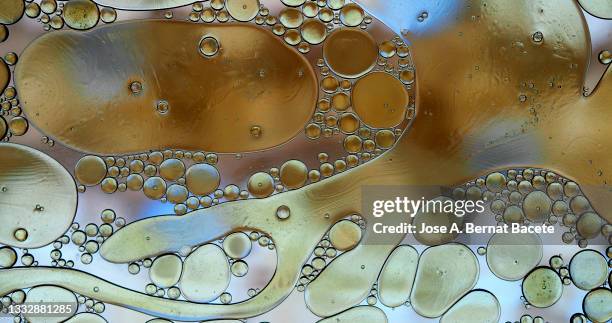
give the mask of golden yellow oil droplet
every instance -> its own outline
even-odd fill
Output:
[[[362,141],[360,137],[355,135],[350,135],[345,138],[344,143],[344,149],[348,152],[352,153],[356,153],[360,151],[362,146]]]
[[[395,142],[395,137],[394,132],[390,130],[385,129],[377,132],[375,137],[375,141],[378,146],[382,148],[388,148],[392,147]]]
[[[7,25],[13,24],[19,20],[22,16],[24,12],[25,6],[23,0],[2,0],[0,3],[0,24]]]
[[[78,182],[84,185],[89,186],[93,186],[99,184],[103,180],[106,175],[107,171],[107,167],[103,159],[97,156],[89,155],[81,158],[77,163],[75,167],[75,176]]]
[[[317,19],[307,19],[303,24],[301,28],[301,34],[303,39],[307,42],[314,45],[319,44],[324,41],[327,35],[327,28],[322,22]]]
[[[8,126],[5,119],[1,116],[0,117],[0,140],[4,139],[4,138],[8,131]]]
[[[281,0],[282,3],[288,6],[296,7],[301,5],[304,4],[306,0]]]
[[[141,175],[137,174],[132,174],[127,177],[126,182],[127,188],[133,191],[138,191],[143,188],[144,181],[143,177]]]
[[[97,5],[93,2],[89,0],[72,0],[65,3],[63,11],[63,17],[66,24],[71,28],[79,30],[85,30],[95,27],[99,19],[99,13]]]
[[[166,197],[169,202],[172,203],[176,204],[185,202],[187,198],[189,193],[187,189],[183,186],[178,184],[172,184],[167,188],[166,193]]]
[[[209,194],[219,187],[220,181],[220,175],[218,171],[214,166],[207,164],[197,164],[190,166],[186,173],[186,184],[188,188],[193,194],[200,195],[205,195]]]
[[[336,94],[332,96],[331,101],[331,106],[334,110],[342,112],[343,111],[347,110],[350,105],[350,96],[345,93],[341,92]]]
[[[356,82],[352,94],[353,108],[363,122],[372,127],[377,128],[388,128],[393,127],[399,124],[404,120],[406,112],[406,107],[408,103],[408,93],[400,81],[391,75],[384,72],[375,72],[367,75]]]
[[[220,296],[228,287],[230,280],[230,270],[227,258],[223,250],[215,244],[206,244],[198,248],[186,257],[183,267],[183,272],[180,283],[181,290],[186,299],[195,302],[209,302]],[[201,287],[206,285],[206,289]]]
[[[318,125],[314,123],[311,123],[306,126],[305,131],[306,136],[310,139],[317,139],[320,137],[321,133],[321,127]]]
[[[375,41],[370,34],[358,29],[341,28],[331,33],[327,38],[324,44],[323,51],[323,55],[326,62],[333,71],[340,76],[348,78],[357,78],[367,73],[375,66],[378,55],[378,49]]]
[[[270,174],[263,172],[259,172],[252,175],[249,179],[247,186],[248,191],[254,196],[258,198],[262,198],[271,195],[274,191],[274,180]]]
[[[529,273],[522,282],[522,290],[526,301],[534,307],[545,308],[553,305],[560,299],[563,289],[563,285],[559,274],[549,267],[539,267]]]
[[[303,24],[304,18],[300,10],[292,8],[286,8],[280,12],[279,17],[279,21],[284,27],[289,28],[296,28]]]
[[[544,192],[540,191],[533,191],[526,196],[523,202],[523,211],[527,219],[534,222],[544,222],[548,217],[550,215],[552,203],[551,199]]]
[[[14,237],[17,241],[21,242],[25,241],[28,237],[28,231],[22,228],[18,228],[14,233]]]
[[[391,41],[383,41],[379,46],[379,55],[385,58],[390,58],[394,56],[396,52],[397,49],[395,44]]]
[[[604,50],[599,53],[599,61],[603,64],[609,65],[612,61],[612,53],[608,50]]]
[[[291,160],[286,162],[281,166],[280,173],[280,180],[287,188],[291,189],[295,189],[303,186],[307,180],[307,176],[308,170],[305,164],[298,160]]]
[[[7,38],[8,38],[9,34],[8,28],[4,25],[1,25],[0,23],[0,43],[4,42]],[[0,88],[2,88],[1,85]]]
[[[252,126],[250,129],[250,133],[252,137],[256,138],[260,138],[262,134],[262,130],[260,126]]]
[[[498,322],[501,313],[501,309],[498,299],[491,293],[484,290],[474,290],[463,297],[446,312],[440,319],[440,323],[467,322]]]
[[[163,162],[160,166],[159,172],[161,177],[165,179],[170,181],[174,181],[182,177],[185,173],[185,166],[181,160],[176,159],[172,158],[173,159],[168,159]]]
[[[22,117],[15,117],[9,121],[9,128],[12,134],[19,136],[24,135],[27,131],[29,127],[26,119]]]
[[[334,10],[338,10],[342,8],[345,4],[345,0],[328,0],[327,3],[329,7],[330,8]]]
[[[412,84],[414,81],[415,75],[414,70],[410,69],[406,70],[404,70],[400,72],[399,77],[401,82],[405,84]]]
[[[229,14],[236,20],[244,22],[249,21],[256,17],[259,11],[260,5],[259,0],[226,0],[225,6]]]
[[[324,78],[321,82],[321,87],[324,91],[328,93],[332,93],[336,91],[338,89],[339,83],[337,79],[332,76],[329,76]]]
[[[10,81],[10,71],[8,67],[5,62],[1,59],[0,60],[0,93],[4,92],[6,88]]]
[[[343,24],[350,27],[354,27],[359,25],[364,21],[365,15],[363,9],[358,5],[353,3],[349,3],[342,7],[340,11],[340,19]]]
[[[206,57],[210,57],[216,55],[219,51],[219,47],[220,49],[219,43],[217,39],[211,36],[207,36],[207,37],[202,38],[199,44],[199,49],[200,53]]]
[[[216,17],[216,15],[215,11],[211,8],[205,8],[202,12],[200,18],[201,16],[202,21],[209,23],[214,21]]]
[[[586,239],[592,239],[598,236],[600,232],[602,227],[605,223],[600,217],[600,216],[595,213],[591,212],[586,212],[579,216],[576,226],[577,231],[580,235],[582,237]]]
[[[117,17],[117,14],[115,10],[116,9],[105,7],[100,10],[100,16],[101,20],[105,23],[111,23],[115,21]]]
[[[290,209],[286,205],[282,205],[277,208],[276,213],[277,218],[281,219],[279,220],[284,220],[290,217]]]
[[[234,232],[226,237],[223,241],[222,245],[225,252],[230,258],[237,259],[241,259],[246,257],[250,254],[252,247],[252,243],[248,235],[243,232]]]
[[[33,18],[35,18],[39,16],[41,11],[39,5],[35,2],[31,2],[27,4],[25,8],[25,13],[28,17]]]
[[[337,223],[330,229],[329,236],[332,246],[338,250],[343,251],[348,250],[354,248],[358,244],[361,239],[362,233],[361,229],[358,225],[351,221],[347,220],[342,220]]]
[[[237,186],[233,184],[226,186],[223,191],[224,195],[224,197],[228,200],[234,200],[238,198],[240,193],[240,188]]]
[[[162,178],[158,177],[149,177],[144,183],[143,189],[144,193],[148,198],[156,200],[162,198],[166,192],[166,183]]]
[[[347,134],[354,133],[359,127],[359,121],[355,115],[356,114],[350,113],[344,113],[346,114],[342,114],[338,121],[339,128],[342,132]]]
[[[57,8],[57,4],[55,0],[41,0],[40,3],[41,11],[47,14],[51,14],[51,13],[55,12],[56,8]]]
[[[62,17],[60,16],[53,16],[50,21],[49,24],[52,28],[57,30],[62,28],[64,24],[64,21]]]
[[[115,178],[111,178],[109,177],[104,179],[103,179],[101,183],[101,187],[102,191],[108,194],[114,193],[117,190],[118,184]]]
[[[173,254],[168,254],[157,257],[154,261],[151,267],[149,272],[149,276],[152,282],[157,286],[161,288],[166,288],[171,287],[177,284],[181,276],[182,269],[183,265],[181,259],[177,256]]]

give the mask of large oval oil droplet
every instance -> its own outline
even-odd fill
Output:
[[[368,72],[375,66],[378,55],[378,49],[375,41],[371,35],[366,32],[356,29],[343,28],[332,32],[327,38],[324,44],[323,53],[325,60],[332,70],[340,76],[348,78],[356,78],[361,76]],[[353,50],[358,47],[360,50]]]
[[[412,306],[418,314],[430,318],[439,317],[476,284],[479,273],[479,267],[477,258],[470,249],[463,245],[454,243],[428,248],[423,252],[419,261],[416,278],[410,298]]]
[[[84,312],[78,314],[66,321],[64,322],[67,323],[107,323],[107,321],[102,317],[96,314]]]
[[[471,322],[492,323],[498,322],[501,314],[501,307],[496,297],[490,292],[483,290],[474,290],[463,297],[446,312],[440,319],[440,323],[467,323]]]
[[[260,4],[259,0],[226,0],[225,6],[228,12],[234,19],[245,22],[251,20],[256,17],[258,13],[260,8]]]
[[[60,287],[48,285],[50,286],[41,286],[35,287],[29,290],[26,297],[26,302],[34,304],[37,303],[62,303],[69,304],[70,308],[75,309],[71,312],[67,313],[60,313],[53,317],[53,322],[62,322],[72,316],[78,307],[76,295],[68,290]],[[41,316],[38,314],[30,312],[25,314],[26,319],[30,322],[35,323],[44,323],[51,322],[48,317]]]
[[[338,250],[342,251],[352,249],[358,244],[361,239],[362,233],[361,229],[358,225],[351,221],[347,220],[342,220],[335,224],[330,230],[329,235],[330,241],[333,247]]]
[[[537,234],[527,233],[522,234],[516,233],[497,233],[492,236],[488,243],[486,257],[488,266],[493,273],[498,277],[505,280],[514,281],[522,278],[538,264],[542,258],[543,252],[542,242],[540,238]]]
[[[253,25],[207,25],[176,21],[139,20],[118,24],[109,24],[84,33],[62,31],[46,34],[33,42],[24,52],[16,69],[15,78],[25,113],[42,131],[69,146],[98,154],[115,154],[170,148],[224,152],[256,151],[284,143],[301,131],[310,118],[316,105],[318,86],[314,72],[307,60],[268,31]],[[204,36],[214,37],[223,48],[215,56],[203,58],[197,45]],[[161,100],[166,101],[171,108],[164,115],[157,112],[154,105]],[[251,134],[253,124],[266,131],[257,138]],[[131,84],[137,80],[142,86],[137,96],[133,93]],[[49,64],[40,59],[42,54],[55,63]],[[94,95],[83,87],[98,89]],[[173,46],[158,46],[161,42]],[[64,111],[60,118],[56,111]]]
[[[229,285],[230,279],[230,268],[225,254],[221,248],[213,244],[207,244],[200,247],[193,252],[185,259],[184,266],[183,275],[180,283],[182,292],[186,299],[197,302],[209,302],[219,297],[226,290]]]
[[[72,223],[76,211],[77,195],[74,181],[68,172],[57,162],[41,152],[25,146],[7,143],[1,143],[0,148],[0,210],[0,243],[12,246],[27,248],[40,247],[52,242],[64,233]],[[26,233],[17,235],[16,232]]]
[[[359,80],[355,85],[352,94],[353,107],[363,122],[374,128],[386,128],[393,127],[401,123],[404,119],[408,102],[408,94],[400,81],[388,73],[382,72],[375,72],[367,75]]]
[[[10,25],[16,22],[21,18],[23,14],[25,9],[25,5],[23,0],[4,0],[0,2],[0,24],[6,25]]]
[[[552,268],[546,267],[539,267],[530,272],[525,278],[522,284],[523,295],[528,303],[535,307],[542,308],[549,307],[556,303],[561,297],[563,289],[563,285],[560,277]]]
[[[590,290],[595,288],[604,284],[608,275],[608,265],[606,260],[602,254],[594,250],[588,249],[576,253],[572,258],[569,266],[570,276],[575,286],[584,290]]]
[[[347,310],[341,313],[321,320],[316,323],[354,323],[358,322],[377,323],[387,323],[387,318],[384,312],[380,309],[376,307],[372,306],[358,306]]]
[[[182,268],[182,263],[181,259],[177,256],[173,254],[168,254],[157,257],[154,261],[150,269],[149,274],[151,281],[157,286],[161,288],[166,288],[174,286],[179,280],[181,276]]]
[[[378,282],[379,294],[381,303],[389,307],[397,307],[406,303],[409,299],[416,273],[419,256],[417,251],[412,247],[407,245],[403,245],[397,247],[389,256],[380,274]]]

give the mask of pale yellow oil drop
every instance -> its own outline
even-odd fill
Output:
[[[304,163],[298,160],[291,160],[286,162],[281,166],[280,173],[280,180],[286,187],[290,189],[294,189],[302,187],[306,183],[308,176],[308,169]]]
[[[535,307],[542,308],[550,307],[560,299],[563,291],[563,284],[560,277],[552,268],[546,267],[539,267],[529,273],[525,278],[522,284],[523,295],[528,303]]]
[[[244,258],[250,254],[252,246],[252,243],[248,235],[242,232],[236,232],[227,236],[223,241],[223,249],[227,255],[231,258],[236,259],[240,259]]]
[[[340,19],[343,24],[350,27],[354,27],[360,25],[363,21],[365,17],[365,14],[362,8],[358,5],[353,3],[349,3],[344,6],[340,11]]]
[[[304,18],[301,11],[297,9],[291,8],[286,8],[280,12],[279,17],[279,21],[284,27],[289,28],[298,28],[304,22]]]
[[[26,302],[34,304],[39,303],[59,303],[66,304],[66,307],[72,308],[76,311],[78,305],[76,295],[72,292],[64,288],[48,285],[50,286],[38,286],[31,289],[27,292],[26,298]],[[25,317],[29,322],[34,323],[63,322],[74,314],[74,311],[66,313],[61,312],[53,316],[53,320],[49,320],[49,317],[44,316],[31,312],[25,313]]]
[[[591,321],[596,322],[608,322],[612,317],[612,306],[609,305],[612,304],[612,290],[605,288],[598,288],[589,292],[585,297],[583,303],[583,307],[585,314]]]
[[[385,313],[380,309],[374,306],[358,306],[349,309],[336,315],[323,319],[316,323],[355,323],[359,322],[376,323],[387,323],[388,321]]]
[[[569,267],[570,276],[575,286],[583,290],[590,290],[602,285],[605,283],[608,275],[608,265],[606,260],[603,255],[594,250],[588,249],[576,253],[571,259]]]
[[[183,265],[182,260],[176,255],[172,254],[168,254],[157,257],[154,261],[151,267],[149,272],[149,276],[152,282],[157,286],[161,288],[166,288],[171,287],[177,284],[181,276]]]
[[[406,303],[409,299],[416,274],[419,257],[418,252],[412,246],[402,245],[395,248],[387,259],[378,279],[378,290],[381,303],[389,307],[397,307]]]
[[[259,0],[226,0],[225,6],[228,12],[235,20],[244,22],[249,21],[256,17],[258,13],[260,8],[260,4]]]
[[[247,184],[247,188],[250,194],[258,198],[262,198],[266,197],[270,195],[274,192],[274,180],[270,174],[263,172],[259,172],[252,175],[249,179]]]
[[[21,136],[25,134],[29,128],[29,126],[28,122],[25,118],[21,117],[15,117],[10,120],[9,124],[9,128],[12,134],[16,136]]]
[[[329,234],[329,238],[331,243],[334,248],[341,251],[348,250],[354,248],[358,244],[361,239],[362,233],[361,229],[358,225],[351,221],[347,220],[341,220],[333,226],[330,230]]]
[[[209,302],[219,297],[226,290],[229,285],[230,279],[230,270],[226,255],[222,249],[216,245],[212,244],[206,244],[198,248],[185,259],[183,269],[183,274],[180,282],[181,290],[186,299],[195,302]]]
[[[220,175],[218,171],[214,166],[207,164],[197,164],[190,166],[186,173],[186,184],[190,192],[197,195],[205,195],[209,194],[218,188],[220,181]]]
[[[542,241],[538,235],[533,233],[497,233],[492,236],[488,243],[486,257],[488,266],[493,273],[501,279],[506,280],[513,281],[521,279],[531,270],[538,265],[543,255]]]
[[[440,323],[469,323],[473,322],[490,323],[494,323],[498,322],[501,314],[501,308],[498,300],[492,293],[482,290],[474,290],[463,297],[446,312],[440,319]]]
[[[103,180],[106,175],[107,171],[107,167],[105,162],[101,157],[90,155],[88,155],[81,158],[77,163],[75,167],[75,176],[78,182],[84,185],[89,186],[93,186],[99,184]]]

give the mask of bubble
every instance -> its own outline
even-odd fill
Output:
[[[306,136],[310,139],[317,139],[320,137],[321,133],[321,127],[318,125],[314,123],[311,123],[306,126],[305,131]]]
[[[552,202],[548,196],[544,192],[540,191],[533,191],[526,196],[523,203],[523,210],[526,217],[530,220],[536,222],[544,222],[548,217],[550,215]]]
[[[354,27],[359,25],[362,23],[365,16],[363,9],[359,5],[352,3],[344,5],[340,11],[340,19],[342,23],[346,26],[350,27]]]
[[[3,25],[0,24],[0,43],[4,42],[8,37],[9,35],[9,31],[7,27]],[[0,92],[4,91],[4,87],[7,85],[2,86],[1,84],[3,83],[2,77],[0,75]],[[7,82],[8,84],[8,81]]]
[[[387,148],[391,148],[395,142],[395,137],[394,133],[390,130],[385,129],[377,132],[375,138],[376,143],[379,147],[387,149]]]
[[[304,21],[304,18],[302,14],[299,10],[292,8],[286,8],[280,12],[279,17],[279,21],[284,27],[289,28],[297,28],[301,26]]]
[[[7,25],[13,24],[19,20],[22,16],[24,12],[25,6],[23,0],[4,0],[0,2],[0,24]]]
[[[169,102],[165,100],[158,100],[155,107],[156,111],[160,114],[163,115],[167,114],[170,108]]]
[[[501,314],[501,308],[496,296],[486,290],[474,290],[463,297],[446,312],[440,319],[440,323],[467,322],[498,322]]]
[[[570,261],[569,270],[572,280],[575,286],[583,290],[590,290],[602,285],[606,282],[608,271],[608,266],[606,260],[603,255],[594,250],[588,249],[579,252],[574,255]]]
[[[389,307],[397,307],[402,305],[408,301],[412,288],[416,273],[419,255],[417,251],[412,247],[407,245],[402,245],[395,248],[386,261],[382,269],[378,280],[379,296],[382,304]]]
[[[377,307],[373,306],[356,306],[338,314],[333,316],[328,317],[317,322],[318,323],[344,323],[357,322],[380,323],[384,323],[388,322],[386,314],[382,310]]]
[[[391,41],[383,41],[379,46],[379,55],[385,58],[389,58],[393,57],[396,53],[397,48],[395,44]]]
[[[220,46],[218,41],[216,38],[209,36],[205,37],[204,37],[200,40],[199,47],[199,51],[203,56],[207,57],[211,57],[217,54],[219,51]]]
[[[226,0],[225,6],[228,12],[235,20],[244,22],[249,21],[256,17],[259,11],[260,5],[259,0]]]
[[[251,242],[249,238],[245,233],[241,232],[236,232],[227,236],[223,241],[223,249],[227,255],[231,258],[236,259],[240,259],[244,258],[250,254],[252,246]]]
[[[9,268],[13,266],[16,263],[17,259],[17,254],[14,249],[8,246],[3,246],[5,247],[0,247],[0,268]]]
[[[543,33],[539,31],[536,31],[532,36],[532,40],[536,43],[541,43],[544,39]]]
[[[277,208],[276,215],[280,220],[284,220],[290,217],[290,213],[291,215],[289,207],[285,206],[286,205],[281,205],[281,206]]]
[[[587,239],[591,239],[597,237],[601,230],[601,228],[604,223],[602,219],[596,214],[592,212],[588,212],[581,214],[576,223],[576,228],[578,232],[583,238]]]
[[[32,312],[24,313],[24,315],[28,322],[37,323],[56,321],[63,322],[70,317],[74,315],[78,305],[76,295],[68,290],[60,287],[48,285],[50,286],[38,286],[31,289],[27,292],[26,301],[33,304],[38,303],[65,303],[71,310],[70,312],[66,313],[61,312],[53,315],[53,320],[49,320],[49,318]]]
[[[65,22],[70,28],[80,30],[86,30],[94,27],[98,23],[99,17],[99,13],[98,8],[95,3],[89,0],[72,0],[65,3],[63,10],[63,17]]]
[[[580,192],[579,186],[574,182],[568,181],[564,186],[564,191],[565,195],[569,197],[573,197],[577,196]]]
[[[245,276],[248,272],[249,267],[247,263],[243,261],[240,260],[235,262],[231,265],[231,271],[233,275],[237,277],[241,277]]]
[[[560,277],[554,270],[548,267],[538,267],[529,273],[525,278],[522,284],[523,295],[528,303],[534,307],[543,308],[549,307],[556,303],[561,297],[563,289],[563,285]]]
[[[373,72],[360,79],[355,85],[352,95],[353,108],[363,122],[372,127],[377,128],[386,128],[393,127],[401,123],[405,117],[406,107],[408,103],[408,95],[401,82],[389,74],[382,72]]]
[[[302,13],[307,17],[312,18],[317,16],[319,9],[315,2],[307,2],[303,5],[302,9]]]
[[[414,237],[421,243],[425,245],[437,245],[449,242],[455,239],[459,234],[450,230],[453,225],[462,226],[464,218],[456,216],[453,212],[444,212],[441,210],[436,210],[436,212],[425,212],[417,211],[413,219],[412,224],[419,228],[423,226],[434,227],[443,227],[447,228],[447,233],[429,233],[418,231],[414,232]],[[442,205],[448,202],[452,202],[451,198],[441,196],[431,200],[435,203],[439,201]]]
[[[285,34],[284,39],[287,44],[294,46],[300,43],[301,39],[301,35],[299,31],[295,29],[289,29]]]
[[[302,187],[306,183],[307,179],[308,169],[304,163],[298,160],[291,160],[286,162],[281,166],[280,173],[280,181],[289,189],[294,189]]]
[[[606,322],[612,319],[612,307],[609,305],[612,304],[612,290],[605,288],[598,288],[589,292],[585,297],[582,304],[583,310],[588,319],[594,322]]]
[[[22,117],[15,117],[10,120],[9,124],[9,128],[12,134],[16,136],[21,136],[25,134],[29,128],[28,123],[26,119]]]
[[[152,282],[157,286],[161,288],[167,288],[176,285],[181,277],[181,273],[183,265],[181,259],[177,256],[173,254],[168,254],[157,257],[154,261],[149,271],[149,276]]]
[[[96,156],[89,155],[81,158],[77,163],[75,167],[75,176],[80,183],[87,186],[93,186],[99,184],[105,177],[107,172],[107,168],[105,163],[100,157]]]
[[[190,166],[186,173],[186,184],[190,191],[197,195],[205,195],[209,194],[219,187],[220,181],[220,175],[218,171],[214,166],[207,164],[197,164]]]
[[[177,184],[172,184],[167,188],[166,195],[167,200],[172,203],[176,204],[185,202],[189,194],[188,190],[184,186]]]
[[[325,39],[327,35],[327,30],[325,25],[320,21],[316,19],[308,19],[302,24],[301,31],[301,35],[304,40],[309,43],[314,45],[322,43]]]
[[[327,38],[324,44],[323,53],[326,62],[333,71],[340,76],[348,78],[357,78],[367,73],[375,66],[378,53],[378,48],[372,36],[363,31],[356,29],[341,28],[331,33]]]
[[[180,284],[184,297],[188,300],[196,302],[209,302],[217,298],[226,290],[229,285],[230,279],[230,268],[225,254],[221,248],[213,244],[206,244],[198,248],[189,255],[185,260]]]
[[[486,256],[487,264],[493,274],[503,280],[513,281],[521,279],[539,263],[543,255],[542,241],[537,234],[527,233],[497,233],[492,236],[488,243]]]
[[[361,240],[362,234],[361,228],[353,222],[348,220],[342,220],[338,222],[330,229],[329,234],[331,244],[338,250],[342,251],[349,250],[355,247],[359,242]]]
[[[100,16],[101,20],[105,23],[111,23],[115,21],[117,17],[117,14],[115,10],[116,9],[105,7],[100,10]]]
[[[158,177],[149,177],[144,183],[143,189],[144,193],[148,198],[156,200],[162,198],[166,192],[166,183],[162,178]]]
[[[603,64],[607,65],[611,63],[612,61],[612,53],[608,50],[604,50],[600,52],[598,56],[600,62]]]
[[[342,114],[338,121],[338,125],[341,131],[346,134],[353,133],[359,128],[359,121],[355,114],[351,113],[344,113],[346,114]]]
[[[506,184],[506,179],[504,175],[498,172],[490,174],[489,174],[486,179],[486,184],[485,184],[488,190],[495,193],[500,192],[505,188]]]
[[[103,192],[107,193],[108,194],[114,193],[117,189],[118,184],[115,178],[106,178],[104,179],[103,179],[100,185]]]

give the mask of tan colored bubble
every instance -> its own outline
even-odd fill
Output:
[[[473,290],[462,298],[447,311],[440,319],[440,323],[476,322],[491,323],[498,322],[501,314],[501,309],[498,299],[491,293],[484,290]]]
[[[173,254],[168,254],[157,257],[154,261],[151,267],[149,272],[149,276],[152,282],[157,286],[161,288],[166,288],[171,287],[177,284],[181,276],[183,265],[181,259],[177,256]]]
[[[581,195],[578,195],[571,199],[570,203],[570,207],[573,213],[577,215],[581,214],[591,209],[590,204],[587,198]]]
[[[166,191],[166,182],[162,178],[158,177],[150,177],[144,182],[143,189],[144,194],[149,198],[154,200],[161,199],[165,195]]]
[[[127,177],[126,182],[127,188],[133,191],[137,191],[141,190],[144,184],[144,180],[142,176],[138,174],[131,174]]]
[[[274,180],[270,174],[263,172],[259,172],[252,175],[249,179],[247,186],[248,191],[254,196],[258,198],[262,198],[271,195],[274,191]]]
[[[49,321],[49,317],[37,315],[36,313],[29,312],[24,315],[28,322],[37,323],[62,322],[72,316],[78,305],[76,295],[72,292],[66,289],[59,287],[50,285],[48,286],[38,286],[31,289],[27,292],[26,299],[26,303],[65,303],[75,310],[68,313],[58,313]]]
[[[318,321],[317,323],[354,323],[358,322],[377,323],[388,323],[387,318],[385,313],[380,309],[376,307],[372,306],[358,306],[349,309],[343,312],[338,314]]]
[[[249,255],[251,251],[252,245],[250,238],[245,233],[241,232],[236,232],[227,236],[223,241],[223,249],[227,255],[231,258],[236,259],[240,259],[244,258]]]
[[[581,237],[587,239],[591,239],[597,237],[601,231],[601,227],[603,226],[604,222],[598,214],[591,212],[585,212],[579,217],[576,223],[576,228]]]
[[[340,76],[348,78],[357,78],[367,73],[375,66],[378,53],[377,44],[370,34],[358,29],[341,28],[334,31],[328,36],[324,44],[323,51],[323,55],[326,62],[333,71]]]
[[[528,303],[535,307],[542,308],[549,307],[556,303],[561,297],[563,290],[563,285],[560,277],[554,270],[548,267],[539,267],[530,272],[525,278],[522,284],[523,295]]]
[[[451,230],[452,226],[462,227],[463,221],[463,217],[458,217],[452,212],[444,212],[441,206],[435,206],[435,212],[417,212],[412,221],[412,224],[419,228],[424,227],[443,227],[447,229],[447,233],[435,233],[421,232],[420,229],[414,233],[414,237],[421,243],[429,246],[447,243],[452,241],[457,237],[459,233]],[[439,203],[439,205],[443,205],[448,202],[454,202],[450,198],[441,196],[431,200],[434,203]]]
[[[199,52],[206,57],[211,57],[215,55],[219,52],[220,46],[219,42],[216,38],[211,36],[206,36],[208,37],[204,37],[200,40],[198,48],[199,48]]]
[[[251,20],[256,17],[258,13],[260,8],[260,4],[259,0],[226,0],[225,6],[229,14],[236,20],[245,22]]]
[[[322,43],[325,39],[327,35],[327,29],[325,25],[320,20],[316,19],[308,19],[302,24],[301,29],[302,40],[303,39],[310,44],[316,45]]]
[[[188,168],[186,175],[186,184],[190,192],[197,195],[205,195],[209,194],[218,188],[220,181],[220,175],[218,171],[214,166],[207,164],[195,164]]]
[[[342,114],[338,121],[338,125],[341,131],[346,134],[353,133],[359,128],[359,121],[355,114],[351,113],[344,113],[346,114]]]
[[[596,322],[606,322],[612,319],[612,307],[609,305],[612,304],[612,290],[605,288],[598,288],[588,292],[583,301],[583,309],[585,314],[591,321]]]
[[[74,181],[68,172],[57,162],[41,152],[25,146],[8,143],[0,143],[0,150],[0,213],[0,243],[21,248],[33,248],[43,246],[53,241],[63,234],[70,226],[75,215],[77,200],[77,194]],[[27,234],[24,239],[17,239],[15,232],[19,229],[24,230]]]
[[[420,315],[430,318],[439,317],[445,312],[468,291],[475,285],[479,275],[479,268],[478,261],[472,251],[464,245],[452,243],[428,248],[421,255],[410,300],[413,308]]]
[[[88,186],[93,186],[99,184],[105,177],[107,172],[107,168],[106,164],[103,159],[97,156],[88,155],[81,158],[77,163],[75,167],[75,176],[79,183]]]
[[[185,173],[185,166],[182,161],[172,158],[173,159],[168,159],[162,162],[159,169],[160,176],[165,179],[170,181],[174,181],[182,177]]]
[[[24,135],[27,131],[29,127],[28,122],[25,118],[21,117],[15,117],[10,120],[9,124],[9,128],[12,134],[16,136],[20,136]]]
[[[346,220],[342,220],[337,223],[330,229],[329,236],[331,244],[338,250],[342,251],[352,249],[358,244],[361,239],[362,232],[360,227],[352,221]]]
[[[405,117],[406,107],[408,103],[408,94],[400,81],[389,74],[384,72],[373,72],[358,80],[353,90],[352,95],[353,108],[363,122],[372,127],[377,128],[386,128],[393,127],[401,123]]]
[[[362,145],[362,141],[360,137],[355,135],[350,135],[345,138],[344,143],[344,148],[347,152],[354,153],[361,151]]]
[[[65,3],[62,15],[67,26],[74,29],[81,30],[86,30],[95,27],[99,19],[99,10],[95,3],[89,0],[72,0]]]
[[[514,281],[522,278],[538,264],[542,258],[543,254],[542,242],[540,238],[537,234],[523,233],[496,233],[490,239],[488,243],[486,256],[487,264],[493,274],[504,280]]]
[[[9,268],[13,266],[16,263],[17,259],[17,254],[14,249],[8,246],[3,246],[5,247],[0,247],[0,268]]]
[[[110,23],[114,22],[117,18],[117,12],[112,8],[105,7],[100,9],[100,19],[105,23]]]
[[[258,26],[247,24],[210,25],[168,20],[135,20],[119,24],[108,24],[84,33],[76,33],[62,30],[36,39],[23,53],[15,72],[15,78],[23,108],[32,123],[40,127],[44,133],[73,148],[98,154],[121,154],[168,148],[225,152],[257,151],[284,143],[299,133],[311,118],[317,98],[318,86],[314,72],[306,58],[286,45],[277,37]],[[213,35],[221,43],[221,50],[215,56],[203,58],[196,46],[205,35]],[[95,78],[96,96],[81,89],[82,84],[91,82],[91,72],[102,66],[114,66],[94,73],[105,76]],[[167,101],[169,109],[166,113],[159,114],[154,107],[159,100]],[[254,124],[263,129],[261,137],[254,137],[249,130]],[[135,96],[130,86],[135,80],[141,84],[142,90]],[[57,62],[53,64],[40,64],[41,53]],[[207,75],[207,82],[215,86],[201,87],[201,75]],[[183,75],[185,82],[175,82],[175,75]],[[59,117],[56,111],[66,111],[65,116]],[[291,113],[285,113],[287,105],[293,107]],[[65,100],[58,97],[59,93],[72,99]],[[236,121],[228,116],[243,115]],[[245,116],[242,111],[258,111]],[[142,53],[138,55],[125,54],[132,51]],[[118,123],[131,126],[117,127]],[[159,47],[160,43],[173,45]],[[227,69],[227,60],[232,62]]]
[[[411,246],[406,245],[402,245],[395,248],[387,259],[378,279],[378,285],[379,297],[382,304],[389,307],[397,307],[406,303],[409,299],[416,273],[419,256],[417,251]]]
[[[597,17],[605,19],[612,19],[612,2],[605,0],[578,0],[582,8],[590,14]]]
[[[189,193],[186,187],[182,185],[176,184],[172,184],[167,188],[166,193],[166,197],[168,201],[168,202],[176,204],[185,202],[187,200]]]
[[[0,24],[6,25],[10,25],[16,22],[21,18],[23,14],[25,9],[25,5],[23,0],[4,0],[0,2]]]
[[[206,244],[198,248],[188,256],[185,260],[180,284],[182,292],[186,299],[196,302],[209,302],[219,297],[226,290],[229,285],[230,279],[230,268],[225,254],[221,248],[213,244]]]
[[[377,132],[375,136],[375,141],[377,145],[381,148],[383,148],[387,149],[392,147],[395,142],[395,134],[390,130],[385,129]]]
[[[495,193],[500,192],[506,187],[506,176],[498,172],[490,174],[486,178],[486,185],[487,189]]]
[[[365,14],[362,8],[358,5],[354,3],[350,3],[345,5],[344,5],[340,11],[340,19],[343,24],[350,27],[355,27],[362,23],[365,17]]]
[[[608,265],[606,260],[603,255],[594,250],[588,249],[576,253],[572,258],[570,262],[569,268],[571,279],[575,286],[583,290],[590,290],[602,285],[605,283],[608,275]]]
[[[539,191],[533,191],[526,196],[523,202],[523,210],[526,218],[534,222],[544,222],[549,216],[551,212],[552,201],[545,192]]]
[[[297,9],[291,8],[286,8],[280,12],[279,17],[279,21],[284,27],[289,28],[296,28],[300,26],[304,22],[304,18],[301,11]]]
[[[298,160],[291,160],[286,162],[281,166],[280,171],[280,180],[286,187],[290,189],[294,189],[302,187],[306,183],[308,176],[308,169],[304,163]]]

